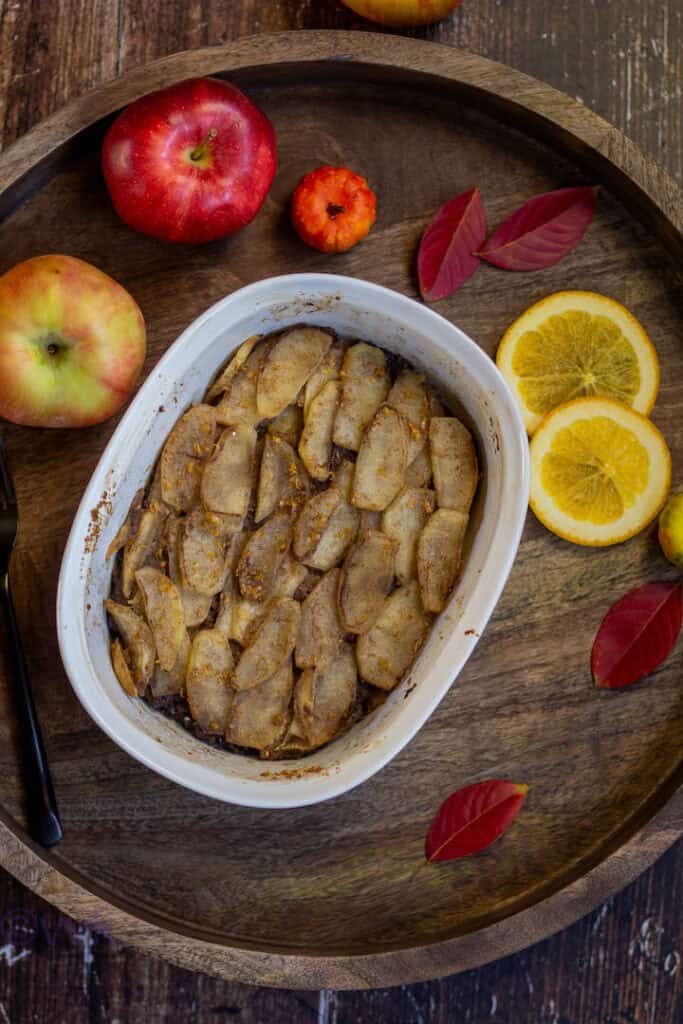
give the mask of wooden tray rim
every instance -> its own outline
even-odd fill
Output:
[[[86,128],[145,93],[182,78],[261,66],[342,61],[442,78],[478,94],[483,102],[507,105],[545,141],[562,141],[578,162],[588,157],[608,171],[621,198],[630,202],[637,217],[656,229],[664,244],[679,258],[683,248],[683,193],[665,171],[618,130],[580,103],[516,70],[456,48],[399,36],[360,32],[308,30],[249,37],[227,45],[174,54],[108,82],[56,112],[0,154],[0,198],[19,191],[24,176],[58,152]],[[469,969],[519,950],[567,926],[633,880],[683,834],[683,787],[673,778],[659,787],[656,814],[647,800],[638,815],[637,831],[624,838],[621,829],[612,838],[612,852],[583,876],[525,910],[478,931],[433,944],[372,955],[318,957],[221,945],[187,932],[180,934],[150,917],[140,918],[121,902],[114,903],[95,892],[97,887],[60,863],[59,853],[39,849],[0,807],[0,864],[28,888],[66,913],[126,943],[184,966],[247,983],[278,987],[351,989],[403,984]]]

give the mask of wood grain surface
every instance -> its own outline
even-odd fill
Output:
[[[153,1005],[168,1006],[174,1020],[214,1019],[210,1016],[212,1009],[225,1016],[239,1016],[239,1019],[274,1019],[274,1014],[281,1013],[282,1019],[296,1019],[295,1013],[327,1015],[327,1019],[364,1019],[363,1014],[367,1014],[369,1018],[378,1020],[381,1013],[386,1012],[385,1020],[405,1019],[405,1020],[434,1019],[452,1019],[447,1014],[456,1011],[459,1005],[462,1013],[466,1010],[472,1020],[485,1019],[486,1012],[494,1020],[528,1019],[530,1020],[542,1020],[545,1016],[550,1020],[556,1017],[558,1021],[562,1019],[561,1014],[571,1013],[572,1016],[566,1016],[565,1020],[592,1020],[601,1018],[590,1014],[597,1014],[596,1006],[600,1004],[593,1002],[591,1004],[572,1002],[568,999],[565,1008],[559,1009],[559,1003],[552,997],[552,1004],[543,994],[543,1003],[534,1002],[531,997],[538,990],[531,975],[528,984],[524,981],[529,998],[526,1002],[521,998],[521,987],[518,993],[519,1001],[515,1002],[516,997],[514,987],[507,987],[507,1011],[503,1008],[502,1002],[498,1008],[498,995],[495,1001],[492,998],[487,1006],[481,1005],[481,1016],[475,1016],[475,1013],[480,1013],[476,1006],[481,1002],[479,995],[474,994],[472,1002],[468,1005],[464,1003],[457,1003],[455,994],[449,1004],[448,999],[443,997],[441,987],[437,986],[420,1002],[418,989],[404,995],[398,1003],[399,995],[384,996],[384,1011],[381,1009],[382,1003],[378,995],[376,1002],[368,1001],[365,1003],[343,1002],[352,999],[350,996],[323,996],[319,1000],[311,999],[310,995],[304,998],[303,1005],[299,1003],[295,1005],[299,1008],[293,1013],[291,1002],[276,1003],[278,999],[290,998],[289,997],[268,996],[269,1001],[259,1004],[260,1008],[252,1018],[245,1015],[248,1010],[244,1009],[249,999],[253,1001],[254,997],[245,995],[240,1003],[215,1003],[215,996],[209,996],[209,1000],[204,1002],[199,1010],[199,1003],[197,1001],[196,988],[188,1004],[182,1004],[182,999],[179,999],[179,1008],[173,1006],[173,996],[169,995],[165,1001],[157,996],[157,1003],[149,1002],[145,1004],[145,999],[134,995],[128,1001],[126,1009],[124,1003],[119,1002],[112,1011],[111,1005],[102,1000],[98,1003],[91,999],[93,987],[93,963],[88,966],[88,956],[85,955],[90,947],[87,939],[82,942],[72,936],[73,942],[67,934],[66,955],[61,958],[60,963],[75,959],[74,953],[83,947],[84,964],[87,969],[84,978],[89,988],[90,1014],[100,1014],[100,1016],[92,1016],[91,1019],[109,1019],[101,1014],[113,1014],[113,1018],[120,1014],[120,1019],[128,1020],[133,1018],[132,1013],[137,1013],[139,1008],[141,1013]],[[645,1014],[645,1013],[653,1015],[650,1018],[643,1016],[642,1019],[675,1020],[673,1015],[679,977],[676,944],[667,937],[666,943],[669,943],[671,948],[663,948],[663,932],[657,930],[662,927],[661,921],[648,920],[645,916],[638,925],[638,933],[632,936],[633,941],[629,940],[631,971],[635,979],[637,973],[641,976],[641,981],[629,988],[626,986],[620,994],[632,1001],[624,1004],[624,1007],[614,1003],[614,1000],[603,1003],[601,1011],[605,1020],[614,1019],[616,1021],[621,1019],[620,1014],[625,1006],[624,1012],[629,1012],[632,1019],[639,1020],[640,1017],[633,1014]],[[625,236],[620,233],[637,231],[635,241],[629,237],[629,251],[637,249],[639,254],[645,260],[645,266],[628,266],[623,268],[616,264],[611,269],[621,271],[625,284],[630,287],[629,300],[633,304],[642,303],[641,315],[647,320],[647,316],[657,316],[658,321],[661,321],[662,329],[665,336],[667,332],[667,317],[670,323],[676,312],[667,313],[665,289],[657,286],[655,279],[657,275],[652,268],[658,263],[655,252],[651,252],[648,258],[648,242],[639,233],[638,230],[624,225],[622,214],[617,208],[608,207],[606,212],[607,229],[613,244],[609,251],[620,253],[626,247],[623,244]],[[102,751],[98,748],[99,741],[93,741],[92,735],[87,734],[86,720],[83,722],[83,750],[78,760],[72,759],[67,748],[69,741],[68,737],[63,737],[64,749],[60,748],[60,730],[57,727],[59,716],[55,719],[55,736],[57,741],[57,756],[60,757],[60,750],[63,755],[62,759],[66,767],[70,760],[73,760],[72,766],[68,769],[65,785],[78,785],[78,771],[92,771],[99,782],[113,788],[107,790],[112,800],[120,799],[121,782],[118,778],[121,762],[118,760],[122,756],[110,746],[103,758]],[[154,28],[154,4],[145,5],[144,24],[144,31],[136,30],[134,34],[142,48],[134,59],[135,62],[148,59],[150,52],[143,47],[151,42],[143,43],[141,41],[150,31],[155,39],[162,39],[167,44],[172,25],[173,31],[186,33],[190,30],[185,18],[191,5],[173,6],[164,5],[163,10],[160,9],[160,20]],[[40,547],[31,551],[26,557],[30,557],[30,569],[39,564],[42,557],[49,557],[49,544],[56,541],[53,539],[58,536],[60,531],[65,530],[69,515],[68,501],[76,502],[80,485],[85,480],[80,481],[77,474],[68,481],[68,487],[65,485],[65,501],[58,509],[55,509],[52,517],[54,523],[46,532],[46,550],[41,552]],[[77,5],[64,4],[64,8],[60,7],[60,25],[62,17],[81,17],[83,28],[79,44],[91,48],[89,60],[97,59],[92,55],[97,52],[97,47],[103,47],[100,32],[106,32],[106,11],[103,9],[98,23],[94,23],[88,28],[88,18],[84,17],[84,12],[77,10]],[[35,963],[38,938],[22,945],[21,932],[17,929],[10,934],[9,949],[5,952],[5,960],[9,975],[9,961],[14,961],[15,966],[12,968],[14,978],[17,971],[23,970],[31,957],[34,954],[34,959],[30,962]],[[16,998],[13,997],[13,1002],[2,1004],[4,1012],[10,1015],[11,1020],[45,1019],[50,1020],[49,999],[59,993],[47,992],[43,1004],[36,1003],[33,1017],[23,1015],[31,1005],[26,996],[27,989],[24,989],[24,994],[17,994]],[[635,747],[631,748],[631,753],[636,759],[629,772],[628,762],[624,766],[625,774],[621,777],[621,784],[616,779],[611,780],[619,787],[628,777],[636,772],[645,772],[645,777],[650,770],[654,778],[661,771],[661,762],[643,765],[642,758]],[[12,238],[12,253],[4,242],[3,266],[21,255],[21,246],[30,244],[30,237],[23,237],[21,230]],[[66,1011],[65,1004],[55,1004],[54,1019],[83,1020],[88,1018],[83,1016],[83,1007],[77,1006],[75,999]],[[31,474],[34,474],[33,479],[27,478],[28,493],[40,485],[40,465],[47,465],[55,457],[55,451],[45,451],[37,460]],[[535,154],[525,157],[525,173],[529,173],[529,165],[534,166],[534,172],[537,176],[536,180],[540,183],[549,172],[545,161]],[[631,553],[631,561],[626,564],[619,583],[626,585],[631,578],[635,578],[640,568],[640,558],[643,551]],[[2,9],[2,62],[0,65],[0,74],[5,74],[8,63],[4,56],[6,50],[5,28],[10,18],[12,5],[7,5]],[[64,221],[50,220],[50,211],[54,209],[54,204],[48,203],[43,210],[46,230],[54,232],[52,237],[57,238]],[[307,124],[306,111],[300,100],[297,108],[296,97],[292,100],[292,125],[304,126]],[[127,268],[132,283],[134,280],[138,289],[144,285],[143,261]],[[676,750],[674,737],[670,742],[663,736],[664,742],[655,744],[659,758],[671,755]],[[76,827],[84,829],[84,841],[82,845],[87,848],[87,824],[89,815],[93,810],[83,806]],[[41,11],[41,17],[36,16],[35,26],[28,29],[32,46],[34,33],[37,31],[37,25],[40,24],[40,32],[50,20],[50,13]],[[69,47],[73,45],[73,40],[62,23],[60,42],[63,44],[62,56],[66,59],[69,52]],[[647,984],[642,981],[642,975],[648,973],[643,965],[650,964],[653,977],[653,985],[655,980],[659,982],[654,993],[647,988]],[[34,660],[38,671],[49,660],[49,654],[36,648],[34,649]],[[594,920],[597,922],[595,934],[599,933],[603,927],[603,922],[608,921],[613,905],[606,905],[607,909],[602,912],[602,917]],[[404,277],[396,280],[388,280],[387,282],[410,292],[412,285],[409,279]],[[477,146],[486,146],[486,133],[481,124],[476,127]],[[438,179],[433,183],[434,196],[427,196],[425,202],[436,199],[436,192],[446,187],[446,181]],[[502,18],[509,15],[509,12],[504,11],[498,5],[492,5],[489,17]],[[324,135],[322,137],[314,136],[315,146],[331,146],[334,140]],[[77,243],[80,247],[79,254],[88,255],[88,252],[93,252],[88,247],[88,240],[84,235]],[[168,341],[180,324],[174,322],[166,323],[163,330],[167,332],[165,336]],[[126,16],[120,24],[118,20],[115,33],[118,32],[118,40],[125,40]],[[47,957],[57,957],[56,944],[48,942],[42,948],[46,952]],[[527,1009],[524,1009],[528,1003],[528,1018],[512,1017],[512,1006],[518,1006],[526,1013]],[[473,149],[464,159],[478,162],[485,151]],[[209,292],[215,287],[215,281],[210,280],[210,269],[204,268],[204,279]],[[292,177],[297,171],[296,160],[299,158],[293,145],[290,163]],[[359,133],[356,152],[359,161],[368,160],[360,141]],[[672,707],[662,707],[654,716],[654,728],[657,729],[657,714],[662,714],[662,723]],[[352,123],[345,126],[344,138],[353,139],[356,128]],[[170,48],[175,49],[178,45],[194,45],[188,34],[178,37],[182,41],[173,45]],[[508,647],[504,649],[506,654],[511,650],[513,655],[516,647],[513,643],[514,637],[511,631],[507,638]],[[673,708],[677,708],[677,694],[674,688],[665,688],[665,694],[670,693]],[[58,86],[52,79],[46,84],[49,96],[43,102],[50,103],[53,88]],[[76,223],[83,210],[67,211],[66,216]],[[528,581],[519,580],[520,591],[517,593],[516,600],[519,601],[519,597],[528,588]],[[290,14],[295,13],[299,18],[305,7],[293,5],[288,9]],[[477,295],[477,300],[485,307],[488,305],[486,290]],[[8,103],[6,111],[12,111],[12,116],[16,116],[20,103]],[[164,810],[164,803],[158,804],[159,793],[154,792],[154,785],[149,799],[157,802],[157,806]],[[114,805],[114,815],[110,818],[112,835],[117,828],[116,808]],[[464,12],[456,16],[454,24],[460,26],[466,24]],[[367,266],[350,267],[355,272],[369,276]],[[561,557],[556,569],[560,580],[566,567],[563,565]],[[445,117],[445,112],[430,112],[429,117],[433,123],[439,116]],[[489,345],[493,344],[495,325],[491,322],[488,329],[490,331]],[[585,588],[590,582],[587,568],[581,579]],[[507,32],[501,33],[509,39],[512,35],[512,22],[508,22]],[[19,98],[31,94],[33,87],[19,91]],[[518,181],[520,172],[513,167],[510,172],[515,181]],[[678,49],[674,58],[680,62],[680,32],[678,36]],[[601,568],[596,563],[591,563],[590,571],[599,572]],[[611,734],[606,723],[605,741],[608,744]],[[184,323],[192,315],[192,310],[188,308],[187,315],[180,319]],[[416,122],[411,126],[413,131],[419,134],[420,124]],[[234,10],[224,17],[224,23],[229,21],[235,14]],[[74,87],[76,91],[84,87],[84,81],[80,80]],[[159,334],[157,344],[164,345],[164,333]],[[531,536],[531,542],[537,541],[543,543],[540,533],[535,537]],[[106,863],[107,856],[113,856],[113,851],[102,851]],[[29,955],[22,957],[17,962],[16,957],[27,949]],[[176,12],[168,22],[163,21],[163,16]],[[487,5],[479,5],[479,16],[484,17],[482,13]],[[675,139],[675,130],[670,135],[663,129],[663,135]],[[148,252],[144,260],[144,267],[150,266]],[[481,327],[477,330],[474,327],[469,328],[482,337]],[[680,165],[672,168],[675,174],[680,174]],[[193,5],[192,10],[203,10],[211,5],[204,5],[204,9]],[[17,8],[15,15],[19,9],[23,18],[26,7]],[[7,82],[8,95],[11,95],[11,82]],[[375,279],[386,280],[378,271]],[[262,27],[287,27],[287,25],[267,25]],[[253,21],[246,26],[252,28],[258,27]],[[44,113],[48,106],[39,107],[39,112]],[[520,295],[517,301],[523,304],[525,297]],[[468,990],[462,989],[465,996],[467,991],[474,993],[474,987]],[[196,297],[201,306],[204,303],[201,296]],[[339,18],[342,24],[347,16],[343,14]],[[459,319],[463,322],[460,308],[457,311]],[[235,33],[242,29],[239,24],[235,26]],[[82,1015],[68,1017],[68,1013],[77,1013]],[[109,73],[116,73],[116,63]],[[110,975],[110,985],[117,985]],[[65,8],[73,7],[69,14],[65,12]],[[600,972],[604,974],[604,964],[600,965]],[[40,997],[40,986],[36,988],[37,996]],[[159,313],[159,323],[163,322],[163,316]],[[581,832],[577,832],[577,840],[580,842]],[[680,112],[677,124],[680,133]],[[26,608],[28,608],[28,595],[25,596]],[[164,967],[162,971],[170,972],[172,969]],[[675,12],[671,12],[672,21],[675,20]],[[209,37],[209,42],[217,41],[214,37]],[[559,173],[559,168],[553,168],[553,173]],[[175,268],[180,278],[181,268]],[[244,274],[252,274],[248,267]],[[7,128],[7,112],[5,117],[5,128]],[[218,983],[204,981],[212,986]],[[576,38],[573,39],[572,45],[577,45]],[[112,260],[116,259],[116,253],[112,253]],[[677,144],[680,151],[680,134]],[[24,933],[24,940],[31,934]],[[671,44],[667,35],[667,47]],[[449,315],[455,315],[454,311],[448,311]],[[505,641],[505,627],[503,626],[503,636]],[[73,723],[70,723],[70,731],[73,731]],[[509,609],[515,607],[515,604],[508,605]],[[321,103],[324,103],[324,96],[320,97]],[[196,1003],[194,1009],[192,1008],[192,1000]],[[605,96],[610,91],[605,87]],[[647,736],[642,737],[647,745]],[[671,984],[667,986],[666,979],[668,978]],[[121,35],[121,27],[124,28],[124,34]],[[370,997],[356,997],[368,1000]],[[324,17],[322,18],[322,24],[326,24]],[[335,136],[339,130],[335,126]],[[407,202],[406,197],[403,197],[402,202]],[[93,850],[90,850],[88,855],[93,855]],[[301,1016],[300,1019],[308,1019],[306,1016]],[[510,600],[513,600],[514,594],[510,595]],[[503,607],[499,614],[505,613]],[[675,941],[681,937],[676,934]],[[210,1005],[211,999],[214,999],[214,1004]],[[523,5],[528,9],[532,5]],[[680,23],[680,11],[678,13],[678,19]],[[472,699],[476,699],[474,690]],[[38,87],[37,95],[41,95]],[[676,919],[680,918],[680,910]],[[205,31],[206,25],[200,30]],[[661,6],[658,6],[658,11],[661,11]],[[55,65],[52,65],[54,75]],[[290,253],[290,259],[295,255]],[[400,272],[405,275],[405,269]],[[151,978],[151,973],[145,976]],[[25,45],[29,45],[25,38]],[[119,270],[119,277],[123,273]],[[529,709],[533,715],[533,708]],[[111,839],[108,832],[107,839]],[[61,68],[61,59],[58,66]],[[675,332],[672,331],[672,340]],[[258,998],[267,998],[260,995]],[[392,1000],[389,1004],[386,999]],[[135,785],[133,780],[130,785]],[[627,971],[624,976],[629,976]],[[102,72],[106,76],[106,70]],[[21,221],[18,224],[21,229]],[[473,672],[476,666],[472,666]],[[88,750],[88,744],[92,744]],[[194,1014],[194,1017],[186,1014]],[[396,146],[397,151],[401,148]],[[671,351],[673,352],[673,341]],[[72,70],[76,73],[75,67]],[[99,870],[100,863],[97,864]],[[104,958],[107,954],[103,953]],[[27,963],[22,965],[25,960]],[[390,142],[391,137],[387,141]]]

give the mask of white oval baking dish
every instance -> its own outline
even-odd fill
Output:
[[[197,792],[228,802],[266,808],[282,808],[305,805],[339,795],[375,774],[414,736],[449,689],[472,652],[494,608],[512,567],[525,519],[529,487],[529,461],[526,434],[515,402],[493,362],[467,335],[428,308],[383,287],[338,275],[300,274],[270,278],[243,288],[218,302],[192,323],[163,356],[127,410],[96,468],[74,520],[61,567],[57,600],[57,622],[62,660],[77,697],[97,724],[121,747],[152,770]],[[254,333],[267,333],[302,321],[333,327],[340,335],[367,339],[402,355],[437,383],[448,400],[464,411],[477,436],[484,482],[472,518],[479,521],[461,580],[408,677],[396,688],[384,705],[324,749],[302,760],[269,763],[210,748],[139,700],[132,700],[122,690],[110,665],[108,632],[102,603],[110,587],[111,565],[105,559],[105,551],[126,515],[135,491],[146,481],[172,425],[189,404],[199,401],[215,372],[243,340]]]

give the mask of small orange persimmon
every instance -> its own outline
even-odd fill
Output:
[[[376,218],[376,196],[363,177],[344,167],[321,166],[307,173],[300,181],[292,196],[291,209],[292,224],[302,240],[315,249],[328,253],[338,253],[346,251],[366,237]]]

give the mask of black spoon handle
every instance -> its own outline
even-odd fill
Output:
[[[44,847],[52,847],[60,841],[63,835],[51,778],[33,698],[26,661],[9,586],[9,578],[7,574],[0,578],[0,597],[6,625],[10,658],[13,672],[14,688],[25,767],[29,831],[33,839]]]

